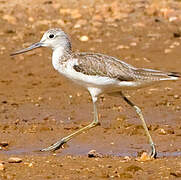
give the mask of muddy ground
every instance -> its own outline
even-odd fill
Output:
[[[181,82],[165,82],[142,89],[130,91],[124,93],[142,109],[151,134],[156,145],[158,153],[158,159],[147,161],[138,161],[137,158],[143,151],[150,152],[149,145],[140,121],[135,113],[121,98],[104,95],[100,97],[98,109],[101,125],[84,133],[70,141],[64,148],[53,152],[41,153],[37,150],[48,146],[63,137],[86,125],[92,121],[92,106],[91,99],[87,91],[82,89],[58,74],[53,68],[51,62],[51,50],[43,48],[14,57],[8,56],[11,52],[39,41],[43,33],[51,27],[60,27],[68,33],[71,37],[74,51],[85,51],[98,52],[117,57],[137,67],[152,68],[167,71],[181,72],[181,1],[168,1],[128,0],[119,1],[77,0],[34,0],[30,1],[16,0],[0,0],[0,134],[0,179],[20,180],[25,179],[68,179],[181,179],[181,173]],[[100,157],[89,158],[87,154],[91,150],[96,150]],[[10,163],[9,157],[21,158],[21,163]]]

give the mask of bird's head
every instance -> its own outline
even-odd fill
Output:
[[[68,36],[63,30],[56,28],[55,29],[51,29],[44,33],[43,37],[42,38],[39,42],[35,43],[28,47],[24,49],[22,49],[11,54],[11,56],[23,53],[29,51],[30,51],[36,48],[45,47],[49,47],[53,49],[54,50],[59,47],[60,47],[66,50],[66,51],[70,51],[71,49],[71,44]]]

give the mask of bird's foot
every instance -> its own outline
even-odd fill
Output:
[[[62,148],[63,144],[64,144],[67,142],[63,139],[61,139],[61,140],[46,148],[40,150],[41,152],[48,151],[55,151],[61,148]]]

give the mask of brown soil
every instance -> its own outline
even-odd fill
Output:
[[[71,36],[74,51],[90,51],[102,53],[117,57],[134,66],[179,72],[181,68],[180,57],[181,15],[180,17],[181,5],[180,1],[155,1],[141,0],[107,1],[89,0],[85,1],[65,0],[34,0],[30,1],[16,0],[0,0],[0,90],[0,164],[4,167],[0,169],[0,179],[31,179],[35,180],[44,179],[139,179],[181,179],[181,101],[180,81],[174,82],[167,82],[151,86],[147,88],[125,92],[143,111],[151,134],[158,150],[158,159],[144,162],[137,161],[138,154],[144,151],[150,152],[149,145],[140,121],[133,110],[121,98],[104,95],[100,97],[98,109],[101,125],[78,136],[72,140],[62,149],[58,150],[54,153],[50,152],[44,153],[37,152],[37,150],[48,146],[59,139],[90,123],[92,119],[92,103],[88,92],[82,89],[58,74],[53,68],[51,62],[51,50],[42,48],[14,57],[9,57],[10,53],[35,42],[39,41],[43,33],[51,27],[61,27]],[[88,152],[93,149],[102,156],[93,158],[88,157]],[[18,157],[23,160],[19,163],[8,163],[9,157]],[[88,36],[88,41],[81,41],[81,36]]]

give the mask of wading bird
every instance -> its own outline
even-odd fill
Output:
[[[99,123],[98,119],[98,115],[96,105],[97,100],[100,94],[105,93],[117,93],[132,107],[136,110],[136,112],[141,120],[144,129],[149,141],[151,147],[151,151],[150,156],[155,158],[157,153],[156,149],[145,122],[144,118],[142,114],[141,109],[132,102],[123,94],[122,90],[136,89],[151,85],[160,81],[175,80],[179,79],[180,75],[179,73],[171,72],[164,72],[156,70],[149,69],[139,68],[134,67],[118,59],[107,55],[96,53],[85,53],[87,52],[78,53],[72,52],[71,47],[71,42],[67,34],[61,29],[51,29],[45,32],[41,40],[27,48],[17,51],[11,54],[12,56],[26,52],[36,48],[44,47],[48,47],[53,50],[52,61],[53,67],[62,75],[78,84],[88,90],[92,98],[94,114],[92,123],[61,139],[52,145],[48,147],[41,150],[42,151],[56,150],[60,148],[63,144],[67,142],[75,136],[85,131],[98,125]]]

